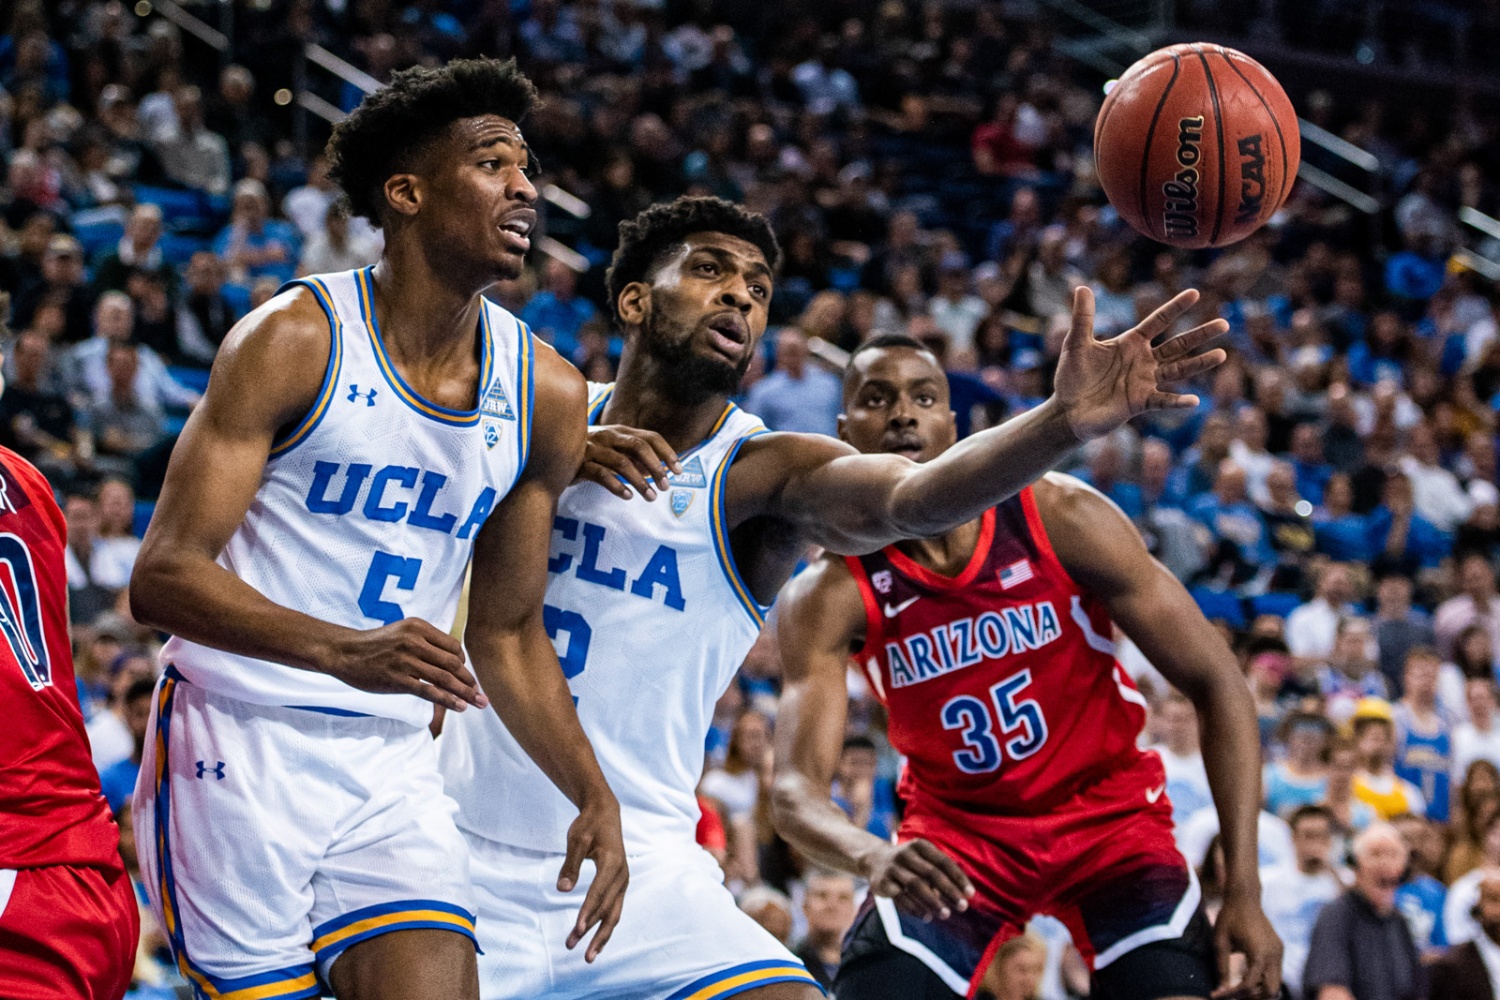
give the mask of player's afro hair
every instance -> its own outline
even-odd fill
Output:
[[[630,283],[646,280],[664,256],[691,234],[702,232],[719,233],[743,239],[759,248],[773,274],[779,269],[781,250],[768,219],[738,205],[716,197],[684,196],[669,202],[652,205],[631,219],[622,221],[618,226],[619,243],[605,277],[611,312],[618,318],[617,304],[620,293]]]
[[[394,174],[410,168],[415,158],[456,121],[492,113],[519,124],[537,105],[537,89],[512,60],[483,59],[454,60],[439,68],[416,67],[394,73],[388,85],[365,98],[358,108],[334,127],[327,148],[331,176],[348,197],[351,215],[366,217],[379,226],[384,205],[383,185]]]

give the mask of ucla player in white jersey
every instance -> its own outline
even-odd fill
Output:
[[[178,963],[201,1000],[285,1000],[334,994],[342,1000],[473,1000],[478,994],[468,856],[443,788],[429,726],[436,704],[458,712],[492,702],[549,787],[579,809],[577,821],[556,831],[558,890],[572,890],[586,857],[597,867],[581,911],[558,936],[571,949],[598,923],[587,954],[596,955],[619,916],[626,876],[618,807],[581,729],[542,618],[549,535],[557,499],[584,457],[586,388],[581,376],[480,291],[521,271],[536,217],[528,149],[518,127],[536,93],[512,63],[477,60],[400,73],[335,129],[329,150],[352,208],[385,228],[385,253],[373,268],[296,281],[232,330],[217,359],[206,395],[181,436],[131,583],[132,610],[143,622],[172,633],[133,809],[145,881]],[[461,644],[448,636],[470,558],[474,601]]]
[[[820,995],[814,979],[790,953],[736,908],[714,860],[695,844],[696,797],[712,710],[755,640],[771,601],[811,543],[848,553],[870,552],[899,538],[940,535],[1020,490],[1083,440],[1104,434],[1146,409],[1196,405],[1195,397],[1169,394],[1159,384],[1207,370],[1223,360],[1223,352],[1193,353],[1225,327],[1217,320],[1152,350],[1149,339],[1167,329],[1197,298],[1186,292],[1128,334],[1102,343],[1092,337],[1092,300],[1081,292],[1051,402],[1003,427],[978,434],[925,466],[894,455],[863,456],[831,437],[771,432],[729,402],[764,331],[780,251],[766,219],[714,198],[686,198],[653,207],[626,223],[605,284],[626,342],[617,383],[591,391],[591,440],[583,481],[564,494],[553,526],[545,616],[575,696],[581,721],[620,800],[633,881],[626,911],[606,954],[590,967],[554,945],[570,914],[547,876],[558,863],[554,846],[575,811],[525,756],[520,741],[488,713],[451,718],[439,745],[447,788],[460,804],[459,824],[468,837],[478,902],[482,996],[662,1000],[806,1000]]]

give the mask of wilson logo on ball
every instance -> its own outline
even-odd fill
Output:
[[[1198,190],[1199,172],[1196,165],[1201,160],[1201,143],[1204,118],[1200,116],[1180,119],[1177,153],[1177,162],[1181,169],[1162,186],[1165,210],[1163,217],[1163,227],[1168,236],[1193,237],[1198,236]]]

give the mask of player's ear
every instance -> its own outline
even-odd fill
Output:
[[[406,216],[415,216],[419,210],[423,194],[420,178],[414,174],[404,173],[393,175],[386,180],[383,190],[387,204],[393,211]]]
[[[627,284],[621,291],[618,297],[616,306],[619,317],[623,325],[627,327],[642,325],[649,314],[651,306],[651,286],[644,282],[638,281]]]
[[[840,413],[836,418],[837,436],[840,440],[849,443],[846,431],[847,417],[844,413]]]

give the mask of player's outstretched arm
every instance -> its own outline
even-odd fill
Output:
[[[314,403],[324,376],[330,345],[329,322],[309,291],[297,289],[277,296],[236,324],[219,351],[203,402],[193,411],[172,454],[161,497],[138,556],[130,584],[131,612],[143,623],[205,645],[298,668],[326,672],[366,691],[411,693],[460,711],[466,702],[484,704],[478,687],[464,666],[461,645],[426,622],[410,618],[369,632],[339,627],[272,602],[214,561],[243,519],[257,492],[276,432],[300,420]]]
[[[618,922],[628,879],[618,803],[609,788],[578,719],[569,688],[542,620],[549,548],[558,497],[572,481],[585,455],[586,396],[584,379],[551,349],[538,343],[534,429],[530,457],[518,483],[492,513],[476,539],[464,639],[479,679],[508,730],[554,784],[578,807],[581,813],[568,830],[567,855],[558,882],[559,891],[573,890],[584,858],[594,860],[597,872],[566,945],[573,949],[595,924],[600,927],[587,948],[586,959],[593,962]]]
[[[851,646],[864,630],[865,616],[857,587],[842,559],[826,556],[790,582],[780,595],[777,630],[783,663],[784,686],[777,717],[772,813],[777,831],[803,854],[826,866],[865,878],[877,895],[892,897],[901,908],[926,919],[947,918],[952,909],[965,910],[974,889],[959,866],[931,843],[921,840],[895,845],[856,826],[830,799],[831,782],[843,746],[847,709],[846,673]]]
[[[746,445],[730,502],[740,515],[769,514],[797,525],[806,538],[834,551],[852,554],[869,552],[904,538],[935,537],[968,521],[1021,490],[1084,441],[1106,434],[1135,416],[1154,410],[1192,408],[1199,398],[1170,392],[1169,385],[1212,369],[1227,357],[1222,350],[1198,351],[1228,328],[1221,319],[1204,324],[1152,348],[1151,341],[1169,330],[1198,300],[1197,291],[1183,291],[1129,331],[1104,342],[1093,337],[1094,302],[1087,286],[1075,293],[1072,324],[1063,345],[1053,396],[1042,405],[1003,424],[965,439],[932,461],[919,465],[896,455],[858,455],[825,439],[815,444],[806,436],[774,436]]]
[[[1135,526],[1109,499],[1073,477],[1051,474],[1039,481],[1033,492],[1048,535],[1063,567],[1079,584],[1102,600],[1111,616],[1169,682],[1195,703],[1199,717],[1206,768],[1220,822],[1227,872],[1224,907],[1215,927],[1221,979],[1227,976],[1231,951],[1242,951],[1247,957],[1247,972],[1237,987],[1220,987],[1215,997],[1251,1000],[1275,997],[1280,989],[1282,945],[1261,909],[1256,826],[1261,799],[1259,738],[1254,705],[1233,653],[1177,579],[1149,554]]]

